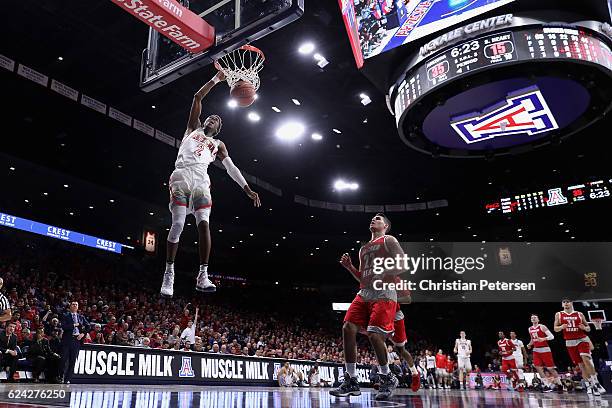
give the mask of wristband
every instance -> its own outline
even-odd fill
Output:
[[[214,76],[211,81],[215,84],[219,83],[220,81],[220,79],[216,76]]]

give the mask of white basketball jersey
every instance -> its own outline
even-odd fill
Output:
[[[207,137],[202,129],[196,129],[188,135],[184,137],[179,148],[177,159],[175,163],[175,168],[183,168],[194,165],[202,165],[206,167],[215,160],[220,141],[211,137]]]
[[[427,356],[426,359],[427,369],[431,369],[435,368],[435,357],[433,356]]]
[[[511,342],[515,345],[516,348],[514,352],[513,351],[513,356],[516,358],[521,359],[523,358],[522,347],[524,346],[523,342],[519,339],[512,340],[511,338]]]
[[[456,339],[456,343],[458,352],[458,357],[469,357],[470,353],[470,349],[471,341],[467,339],[463,340],[461,338],[457,338],[459,339]]]

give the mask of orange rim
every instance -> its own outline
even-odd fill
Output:
[[[238,49],[250,51],[258,53],[265,62],[265,54],[261,50],[256,47],[247,44],[240,47]],[[214,65],[217,70],[221,71],[222,69],[220,65],[217,60],[215,60]]]

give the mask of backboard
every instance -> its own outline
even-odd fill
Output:
[[[190,53],[153,29],[149,31],[148,45],[142,54],[140,87],[147,92],[161,87],[186,74],[209,64],[216,59],[241,46],[263,37],[298,19],[303,13],[305,0],[182,0],[180,2],[215,28],[215,44],[205,51],[195,54]]]

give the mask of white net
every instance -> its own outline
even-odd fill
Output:
[[[236,83],[240,81],[246,81],[252,83],[256,92],[260,85],[260,79],[258,74],[263,67],[265,59],[264,54],[256,48],[251,46],[244,46],[219,58],[215,63],[216,67],[226,75],[226,80],[230,88],[233,88]]]

